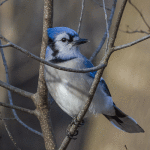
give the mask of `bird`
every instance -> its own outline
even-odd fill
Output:
[[[45,64],[44,69],[44,75],[47,87],[49,92],[55,101],[63,111],[73,118],[76,117],[79,112],[85,104],[89,95],[89,91],[94,79],[95,75],[96,75],[96,71],[92,72],[84,73],[69,72],[61,70],[59,70]],[[52,63],[57,64],[58,66],[76,69],[84,69],[94,67],[91,61],[88,60],[85,56],[81,54],[79,47],[80,45],[88,42],[87,39],[80,38],[77,32],[67,27],[55,27],[47,29],[48,39],[48,45],[46,49],[45,60]],[[120,110],[113,101],[110,92],[106,83],[103,78],[101,78],[90,106],[87,113],[85,117],[87,117],[92,114],[97,115],[102,114],[117,128],[126,132],[131,133],[135,133],[144,132],[144,130],[139,126],[135,120]]]

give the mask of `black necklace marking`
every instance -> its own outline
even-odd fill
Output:
[[[78,57],[73,57],[69,59],[67,59],[55,58],[51,60],[49,61],[53,63],[58,63],[70,61],[71,60],[76,58]]]
[[[53,51],[52,56],[54,56],[54,57],[58,54],[59,50],[57,50],[55,46],[55,42],[50,38],[49,37],[48,44],[52,50]]]

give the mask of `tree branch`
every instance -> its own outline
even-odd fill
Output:
[[[146,21],[143,15],[140,11],[131,1],[132,0],[128,0],[129,3],[131,3],[129,4],[135,8],[135,9],[140,15],[143,21],[148,28],[150,32],[150,27]]]
[[[93,0],[95,3],[101,7],[103,7],[103,5],[98,3],[97,1]],[[112,10],[106,7],[106,10],[110,11]]]
[[[118,32],[119,27],[123,13],[127,2],[127,0],[123,0],[123,2],[120,9],[116,22],[115,26],[113,27],[115,27],[113,31],[112,36],[110,43],[110,46],[111,48],[114,47],[114,43]]]
[[[115,51],[129,47],[141,42],[149,38],[150,38],[150,35],[146,35],[148,36],[145,36],[141,38],[130,43],[125,44],[123,45],[117,46],[112,48],[113,51]]]
[[[37,115],[35,110],[32,110],[21,107],[17,106],[4,103],[0,102],[0,106],[3,106],[8,108],[15,109],[20,111],[25,112],[32,115]]]
[[[105,16],[106,26],[107,39],[106,46],[106,52],[108,50],[109,36],[109,29],[107,19],[107,14],[105,6],[105,0],[103,0],[103,7]]]
[[[33,129],[20,120],[20,119],[17,114],[15,110],[13,108],[12,110],[13,114],[16,120],[24,127],[35,134],[42,136],[43,136],[42,133],[39,132]],[[4,53],[2,48],[0,48],[3,61],[4,66],[5,68],[6,76],[7,84],[9,84],[9,77],[7,64]],[[11,105],[13,105],[12,96],[11,97],[11,93],[8,89],[8,98]],[[1,39],[0,41],[0,46],[1,44]],[[34,98],[31,99],[34,100]]]
[[[28,98],[33,99],[33,93],[28,92],[20,89],[11,85],[0,80],[0,86],[7,89],[20,95],[24,96]]]
[[[56,69],[70,72],[83,73],[91,72],[96,71],[104,67],[106,65],[102,63],[98,66],[87,69],[74,69],[70,68],[62,67],[50,62],[46,61],[45,60],[43,56],[43,58],[39,58],[39,57],[24,49],[12,43],[3,36],[0,34],[0,39],[1,39],[10,44],[11,46],[12,47],[22,52],[27,55],[27,56],[32,58],[42,63],[52,67]]]
[[[4,0],[4,1],[0,3],[0,7],[2,5],[7,1],[9,0]]]
[[[47,98],[48,92],[46,85],[46,83],[44,77],[44,64],[40,63],[39,74],[38,84],[37,93],[33,96],[35,96],[35,101],[36,109],[38,113],[37,117],[38,117],[43,135],[46,150],[55,150],[56,148],[56,144],[53,132],[50,115],[50,110],[48,107],[48,102]],[[44,8],[43,25],[43,34],[42,41],[40,58],[45,60],[45,56],[48,39],[47,32],[47,28],[52,27],[53,19],[53,0],[44,0]]]
[[[102,39],[98,47],[94,53],[92,55],[89,60],[92,61],[93,61],[93,60],[97,55],[100,51],[104,44],[107,37],[107,28]],[[111,28],[112,21],[116,7],[117,0],[114,0],[114,2],[112,6],[111,12],[108,23],[108,30],[110,30],[110,26]]]
[[[16,120],[16,118],[4,118],[2,119],[6,121],[11,120]]]
[[[143,30],[136,30],[138,29],[130,31],[127,29],[127,31],[119,30],[125,33],[133,34],[136,33],[143,33],[149,35],[150,33]]]
[[[11,44],[8,44],[4,45],[0,45],[0,49],[1,48],[11,47]]]
[[[77,124],[73,124],[70,129],[70,135],[72,135],[73,136],[78,127],[78,126],[84,117],[84,116],[86,113],[91,103],[97,87],[99,83],[101,77],[105,68],[101,68],[103,69],[98,70],[95,76],[95,78],[91,87],[89,93],[88,99],[84,107],[79,113],[77,116]],[[112,34],[113,40],[112,38],[108,51],[106,48],[105,53],[105,55],[103,59],[104,62],[107,63],[113,51],[110,49],[113,47],[116,37],[118,29],[119,28],[115,28],[113,32],[113,36]],[[123,16],[119,14],[123,14],[124,10],[124,9],[126,5],[127,0],[123,0],[123,1],[120,11],[118,15],[118,19],[115,25],[115,26],[119,27],[119,26],[121,19],[120,17]],[[68,136],[66,136],[61,145],[59,149],[60,150],[65,150],[70,142],[71,140],[72,139]]]
[[[81,25],[82,21],[84,8],[85,4],[85,0],[82,0],[82,7],[81,12],[80,19],[77,31],[78,34],[80,34]]]
[[[2,121],[9,136],[14,145],[17,149],[17,150],[21,150],[17,145],[17,144],[11,134],[5,121],[2,117],[1,112],[0,113],[0,118]]]

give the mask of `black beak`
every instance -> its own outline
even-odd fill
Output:
[[[83,44],[88,42],[88,39],[83,39],[79,38],[81,39],[74,41],[74,45],[78,45]]]

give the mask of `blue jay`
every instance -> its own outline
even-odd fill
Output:
[[[80,73],[68,72],[56,69],[49,66],[45,65],[45,72],[44,70],[45,79],[48,89],[53,98],[62,110],[72,117],[75,117],[84,106],[88,96],[89,91],[95,76],[96,72],[84,73]],[[73,30],[69,28],[65,27],[56,27],[47,29],[49,39],[47,48],[46,53],[45,60],[56,64],[60,66],[65,67],[77,69],[81,69],[90,68],[94,65],[84,56],[80,53],[79,49],[79,45],[89,41],[86,39],[81,39],[77,33]],[[144,130],[139,126],[135,120],[124,113],[116,106],[112,99],[111,95],[107,86],[103,78],[101,78],[92,102],[86,115],[87,117],[89,113],[96,114],[102,114],[116,127],[124,131],[131,133],[135,133],[144,132]]]

